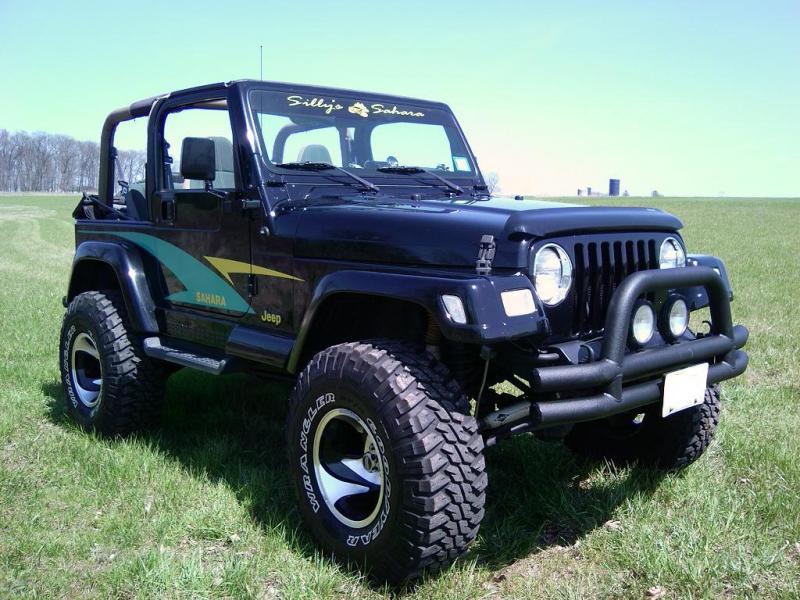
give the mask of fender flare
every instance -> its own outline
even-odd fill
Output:
[[[481,344],[516,338],[547,331],[548,325],[529,278],[519,273],[500,276],[479,276],[472,274],[446,276],[425,274],[348,270],[342,270],[327,274],[319,280],[303,317],[287,363],[288,372],[296,372],[308,335],[312,329],[317,310],[333,295],[345,293],[381,297],[410,302],[428,311],[436,320],[445,338],[452,341]],[[538,309],[530,315],[508,317],[502,308],[501,291],[529,288]],[[469,317],[467,324],[457,324],[450,319],[440,298],[445,294],[459,296]]]
[[[724,261],[717,256],[698,254],[689,254],[687,257],[687,267],[708,267],[713,269],[719,274],[728,297],[729,301],[733,301],[734,295],[728,274]],[[710,303],[707,291],[703,286],[692,286],[694,287],[684,288],[677,291],[686,297],[690,306],[690,310],[697,310],[709,306]]]
[[[156,334],[160,331],[155,314],[155,305],[149,284],[147,280],[141,254],[137,248],[129,244],[103,241],[84,241],[77,247],[73,262],[66,300],[67,304],[79,293],[75,274],[91,262],[97,262],[110,266],[116,276],[134,331]]]

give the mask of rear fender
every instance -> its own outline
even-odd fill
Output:
[[[106,277],[100,275],[100,270],[110,267],[116,278],[117,285],[123,296],[134,331],[142,333],[158,333],[159,329],[155,314],[155,306],[150,286],[147,280],[141,255],[136,247],[128,244],[96,241],[87,241],[80,244],[76,250],[66,299],[69,303],[75,296],[87,290],[98,289],[98,282],[107,286]]]

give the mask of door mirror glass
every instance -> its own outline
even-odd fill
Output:
[[[213,181],[216,176],[216,168],[215,145],[213,140],[206,138],[187,137],[183,139],[181,154],[180,172],[183,178],[192,180],[209,181]]]

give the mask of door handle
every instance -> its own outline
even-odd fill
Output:
[[[161,204],[162,214],[162,218],[165,222],[172,223],[175,221],[176,213],[175,207],[175,203],[174,199],[163,199]]]

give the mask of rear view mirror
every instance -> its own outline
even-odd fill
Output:
[[[215,145],[213,141],[207,138],[198,138],[188,137],[183,140],[182,146],[180,172],[185,179],[198,180],[209,182],[215,179],[216,171]]]

